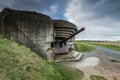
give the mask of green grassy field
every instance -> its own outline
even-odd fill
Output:
[[[85,42],[85,43],[94,45],[99,46],[110,49],[118,51],[120,51],[120,42]]]
[[[83,52],[88,52],[96,50],[94,49],[96,48],[83,44],[85,43],[80,42],[76,42],[75,44],[76,48],[76,51]]]
[[[44,60],[40,57],[34,52],[24,46],[18,44],[12,41],[8,40],[7,39],[2,37],[1,35],[0,38],[0,80],[82,80],[82,79],[84,75],[82,71],[70,68],[57,65],[53,63],[50,63],[45,60]]]

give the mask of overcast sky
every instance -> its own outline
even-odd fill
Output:
[[[62,19],[67,20],[74,23],[76,26],[77,24],[78,29],[82,28],[80,27],[85,27],[86,29],[85,31],[81,33],[76,36],[76,39],[85,39],[104,40],[120,40],[120,0],[0,0],[0,10],[1,10],[6,7],[7,7],[19,10],[25,10],[34,11],[48,15],[54,19]]]

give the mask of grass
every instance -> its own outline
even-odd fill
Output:
[[[87,42],[88,44],[92,44],[98,46],[99,46],[113,50],[120,51],[120,46],[116,44],[114,46],[114,43],[110,44],[112,43],[107,42],[103,43],[105,42]]]
[[[120,63],[120,61],[118,60],[113,59],[109,60],[112,62],[116,62]]]
[[[61,72],[61,74],[65,74],[66,78],[67,76],[66,80],[82,80],[82,79],[84,75],[85,74],[81,71],[77,69],[65,67],[60,66],[62,67],[59,67],[63,70],[58,72]],[[59,68],[58,70],[60,70]]]
[[[76,48],[76,51],[83,52],[90,52],[94,50],[95,50],[95,48],[84,44],[80,42],[76,42],[75,44]]]
[[[91,75],[90,78],[92,80],[108,80],[102,76],[95,75]]]
[[[10,40],[8,40],[0,35],[0,80],[80,80],[82,79],[84,74],[83,73],[82,71],[70,68],[66,68],[62,66],[52,63],[50,63],[44,60],[40,57],[34,52],[24,46],[18,44]]]

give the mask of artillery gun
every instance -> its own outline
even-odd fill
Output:
[[[51,46],[54,50],[55,55],[63,55],[69,53],[69,45],[66,43],[73,42],[74,44],[75,39],[75,35],[76,35],[81,32],[85,30],[85,28],[83,27],[79,30],[77,30],[77,27],[73,24],[69,22],[57,20],[57,21],[54,22],[58,24],[56,24],[54,25],[56,33],[55,40],[56,41],[52,42]]]

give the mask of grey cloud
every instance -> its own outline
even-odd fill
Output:
[[[86,27],[86,30],[80,34],[75,37],[78,39],[80,38],[85,39],[110,39],[112,40],[113,38],[117,40],[119,39],[120,41],[120,26],[119,28],[120,22],[120,18],[119,14],[120,10],[119,3],[120,5],[120,1],[116,0],[78,0],[80,1],[76,0],[72,0],[68,5],[66,9],[66,11],[64,15],[66,19],[76,24],[78,27],[79,28],[83,26]]]
[[[84,10],[88,11],[92,11],[93,13],[95,15],[91,17],[99,18],[108,17],[118,20],[120,20],[120,16],[119,18],[120,14],[120,6],[119,8],[120,4],[120,0],[84,0],[82,1],[82,5],[84,9]]]
[[[65,11],[64,10],[64,8],[69,0],[0,0],[0,10],[1,10],[6,7],[7,7],[20,10],[26,10],[39,12],[43,12],[44,13],[45,12],[49,12],[51,10],[51,6],[56,5],[58,6],[59,10]],[[50,13],[51,17],[52,15]],[[54,13],[53,15],[55,15]],[[48,13],[47,14],[49,15]]]

